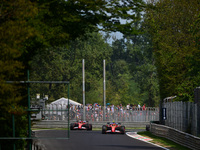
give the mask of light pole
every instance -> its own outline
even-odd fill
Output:
[[[103,60],[103,105],[104,103],[103,110],[103,119],[105,122],[106,117],[105,119],[106,109],[106,75],[105,64],[105,60]]]
[[[82,69],[83,83],[83,120],[85,120],[85,67],[84,58],[82,61]]]

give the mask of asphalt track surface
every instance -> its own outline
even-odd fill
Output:
[[[120,134],[102,134],[101,131],[96,131],[76,130],[72,130],[74,131],[70,131],[70,138],[68,139],[40,139],[41,144],[45,145],[46,149],[49,150],[164,150],[161,148],[156,146],[130,137],[125,134],[124,135]],[[61,130],[44,130],[42,131],[36,131],[36,136],[41,137],[67,137],[67,131]]]

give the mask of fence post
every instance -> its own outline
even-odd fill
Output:
[[[198,102],[197,105],[197,136],[200,136],[200,102]]]
[[[195,116],[194,114],[195,118],[194,120],[195,126],[195,127],[194,130],[195,128],[194,135],[197,136],[197,130],[198,126],[197,121],[198,123],[197,116],[198,116],[197,111],[197,104],[198,103],[194,104],[194,112]]]

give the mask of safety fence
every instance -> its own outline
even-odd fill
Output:
[[[179,101],[177,102],[167,102],[163,103],[163,108],[167,109],[166,110],[166,116],[165,125],[176,129],[181,131],[189,133],[196,136],[200,136],[200,104],[199,104],[192,102],[183,102]]]
[[[112,111],[107,109],[106,110],[104,114],[103,109],[86,109],[85,112],[85,116],[83,116],[84,112],[83,113],[83,108],[79,108],[75,109],[70,108],[69,117],[70,120],[83,120],[85,117],[85,120],[94,122],[103,121],[118,121],[137,122],[141,122],[158,121],[159,119],[159,108],[155,107],[146,107],[145,110],[136,107],[133,109],[124,109],[118,110],[116,109]],[[57,106],[55,110],[53,106],[52,107],[46,108],[41,111],[41,115],[43,120],[68,120],[68,111],[67,109],[63,109],[63,107],[58,107]],[[106,114],[105,115],[105,116],[102,115]]]

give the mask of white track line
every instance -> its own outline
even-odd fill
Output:
[[[126,132],[126,135],[132,138],[145,142],[153,145],[161,148],[166,150],[170,150],[166,148],[156,144],[149,142],[149,141],[153,140],[149,138],[146,138],[137,134],[137,132]]]

